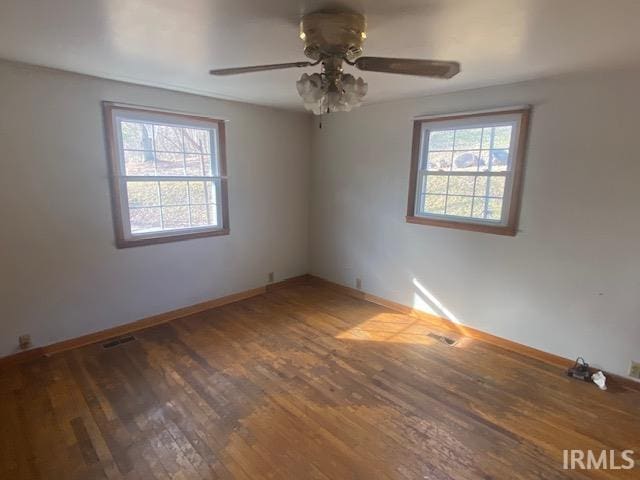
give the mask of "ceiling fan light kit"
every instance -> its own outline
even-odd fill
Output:
[[[343,73],[342,62],[352,62],[362,54],[362,45],[366,36],[366,22],[363,15],[352,13],[334,13],[318,12],[303,16],[300,25],[300,37],[304,43],[304,52],[307,57],[322,63],[322,72],[311,75],[303,74],[296,84],[305,108],[317,115],[350,110],[360,105],[369,85],[360,77],[356,79],[353,75]]]
[[[314,62],[306,61],[258,66],[218,69],[209,71],[214,75],[229,75],[298,67],[308,67],[322,64],[321,73],[303,74],[296,83],[296,87],[306,109],[317,115],[334,112],[347,111],[360,106],[369,86],[361,77],[357,78],[343,71],[343,64],[346,63],[361,70],[448,79],[460,72],[460,65],[456,62],[378,57],[362,57],[363,45],[366,36],[366,20],[363,14],[348,12],[322,12],[305,14],[301,19],[299,37],[304,43],[304,54]]]
[[[309,75],[305,73],[301,77],[296,83],[297,90],[302,99],[305,108],[317,115],[321,115],[325,113],[344,111],[349,111],[353,108],[361,105],[363,97],[365,96],[369,85],[360,77],[356,79],[352,74],[343,74],[332,83],[327,82],[321,74],[316,73]]]

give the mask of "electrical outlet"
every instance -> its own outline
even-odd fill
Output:
[[[631,361],[629,372],[629,376],[640,379],[640,362]]]
[[[355,284],[357,289],[360,290],[362,289],[362,282],[361,278],[357,277],[355,280]]]
[[[19,341],[19,345],[20,349],[27,349],[31,347],[31,338],[29,334],[23,334],[25,335],[20,335],[18,339]]]
[[[274,272],[269,272],[268,275],[268,281],[269,283],[273,283],[274,281]]]

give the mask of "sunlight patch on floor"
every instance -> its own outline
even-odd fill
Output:
[[[412,307],[415,314],[391,313],[379,313],[344,331],[337,334],[334,338],[352,340],[432,345],[441,342],[428,336],[431,333],[450,337],[456,341],[455,347],[460,347],[469,344],[462,321],[414,277],[413,284],[415,288]]]
[[[402,314],[382,313],[376,315],[349,329],[336,335],[337,339],[359,340],[400,343],[423,344],[429,345],[435,343],[435,340],[426,335],[434,330],[420,320]]]

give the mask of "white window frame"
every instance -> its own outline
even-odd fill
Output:
[[[205,117],[163,111],[141,107],[124,106],[109,102],[103,102],[112,176],[112,195],[114,210],[114,224],[116,232],[116,245],[121,248],[133,246],[167,242],[207,236],[225,235],[229,233],[225,140],[225,128],[224,121]],[[131,121],[157,125],[165,125],[179,127],[191,127],[208,130],[210,134],[211,175],[196,176],[184,175],[126,175],[122,131],[119,124],[123,121]],[[130,181],[142,182],[175,181],[201,181],[214,182],[216,194],[216,225],[194,226],[139,233],[132,233],[128,200],[127,185]]]
[[[414,141],[411,176],[410,195],[407,217],[408,222],[510,235],[515,235],[519,204],[519,196],[524,159],[523,158],[528,125],[529,107],[519,107],[517,108],[495,111],[475,112],[417,119],[414,123]],[[429,137],[431,131],[453,130],[500,126],[512,126],[511,135],[506,171],[446,171],[428,170],[427,164]],[[505,187],[502,199],[501,219],[486,219],[428,212],[424,211],[423,197],[426,192],[421,189],[430,176],[505,177]],[[447,190],[445,201],[449,195]]]

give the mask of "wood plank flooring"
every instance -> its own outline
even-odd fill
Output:
[[[618,387],[602,393],[595,386],[566,378],[561,369],[476,340],[462,339],[452,348],[427,335],[440,332],[428,323],[315,285],[294,285],[136,333],[136,340],[108,349],[93,345],[0,371],[0,478],[5,479],[413,479],[475,479],[640,478],[639,471],[563,471],[562,449],[634,449],[637,462],[640,454],[640,392]]]

